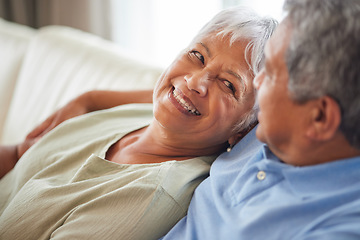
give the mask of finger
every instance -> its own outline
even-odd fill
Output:
[[[51,123],[51,124],[48,125],[46,129],[45,129],[40,133],[36,136],[36,137],[40,138],[49,132],[53,129],[58,125],[60,125],[58,124],[62,123],[57,120],[53,120]]]
[[[17,145],[17,155],[19,159],[32,145],[33,145],[38,141],[39,141],[41,137],[36,137],[38,138],[28,139]]]
[[[32,130],[26,137],[26,139],[35,138],[41,135],[43,131],[47,129],[48,127],[52,122],[53,117],[50,117],[47,119],[39,125]]]

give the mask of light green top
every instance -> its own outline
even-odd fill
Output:
[[[152,104],[131,104],[82,116],[65,122],[48,134],[30,149],[19,161],[15,168],[0,181],[0,239],[142,239],[157,239],[162,236],[181,218],[185,215],[193,192],[198,184],[207,176],[214,157],[202,157],[181,161],[170,161],[153,164],[119,164],[103,159],[108,148],[126,134],[149,124],[152,118]]]

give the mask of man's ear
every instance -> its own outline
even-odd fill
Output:
[[[332,98],[328,96],[324,96],[320,98],[315,100],[314,101],[311,107],[310,118],[310,125],[306,132],[306,136],[307,136],[313,140],[329,140],[335,135],[339,128],[341,121],[341,110],[339,104]]]

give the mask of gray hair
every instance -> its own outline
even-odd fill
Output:
[[[224,10],[220,12],[204,26],[193,40],[193,43],[200,38],[207,37],[214,33],[221,36],[230,36],[230,45],[236,42],[245,40],[248,41],[245,51],[245,53],[240,53],[245,55],[245,59],[253,76],[255,76],[263,66],[264,62],[264,48],[265,44],[272,34],[277,26],[277,22],[275,19],[268,17],[262,17],[257,14],[251,9],[244,7],[232,7]],[[257,121],[258,104],[257,104],[256,100],[251,111],[247,113],[235,127],[237,131],[241,131],[247,129]]]
[[[292,35],[286,55],[286,62],[289,73],[289,89],[294,100],[300,103],[323,96],[329,96],[336,100],[341,109],[342,118],[340,126],[340,130],[352,146],[360,149],[360,129],[357,124],[360,118],[360,45],[360,0],[288,0],[283,7],[289,12],[286,21],[289,21],[292,29]]]

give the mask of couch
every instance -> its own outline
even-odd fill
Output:
[[[13,144],[22,140],[27,134],[32,129],[58,108],[80,94],[93,89],[112,90],[147,89],[152,88],[162,72],[161,68],[138,60],[133,58],[130,53],[111,42],[85,32],[62,26],[48,26],[37,30],[0,19],[0,62],[1,66],[0,77],[0,144]]]

